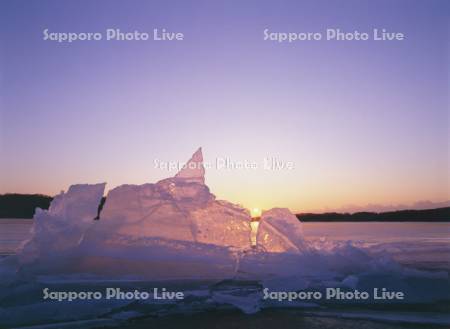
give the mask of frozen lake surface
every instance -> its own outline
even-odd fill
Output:
[[[31,235],[30,232],[32,226],[33,220],[31,219],[12,219],[0,218],[0,255],[4,255],[13,254],[16,248]]]

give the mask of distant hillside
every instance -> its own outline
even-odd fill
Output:
[[[372,222],[376,221],[383,222],[419,222],[423,221],[432,222],[450,222],[450,207],[421,210],[404,210],[378,213],[372,212],[342,213],[327,213],[317,214],[309,213],[297,214],[297,218],[304,222]],[[0,218],[32,218],[36,207],[43,209],[48,209],[51,201],[53,197],[36,194],[6,194],[0,196]],[[103,197],[99,206],[98,214],[100,213],[106,198]]]
[[[43,209],[48,209],[52,198],[48,196],[36,194],[5,194],[0,196],[0,218],[32,218],[34,214],[36,206]]]
[[[373,212],[342,213],[331,213],[313,214],[311,213],[297,214],[297,217],[304,222],[372,222],[376,221],[381,222],[419,222],[423,221],[432,222],[450,222],[450,207],[445,207],[443,208],[420,210],[403,210],[377,213]]]

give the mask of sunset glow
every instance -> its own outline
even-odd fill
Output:
[[[258,217],[262,216],[261,215],[261,209],[257,208],[252,208],[251,211],[251,215],[253,218]]]
[[[422,10],[423,2],[413,2],[400,20],[393,20],[390,14],[404,8],[400,5],[382,3],[368,11],[363,3],[357,1],[352,4],[358,15],[343,11],[339,3],[318,1],[313,10],[304,10],[303,5],[295,1],[275,10],[267,3],[246,4],[227,1],[197,4],[142,3],[137,11],[115,2],[104,17],[84,17],[84,11],[57,12],[54,2],[45,2],[26,15],[20,7],[11,5],[2,23],[12,27],[0,32],[8,51],[2,52],[2,97],[0,107],[0,192],[56,194],[73,183],[107,182],[106,191],[122,184],[145,184],[173,176],[178,171],[155,167],[155,161],[182,162],[201,146],[211,167],[206,169],[206,181],[219,199],[226,199],[250,208],[287,207],[296,212],[412,206],[418,201],[439,202],[449,200],[448,107],[448,60],[445,56],[448,37],[448,19],[445,10]],[[337,26],[343,31],[365,26],[385,27],[406,34],[405,40],[396,42],[372,41],[306,41],[295,45],[264,41],[263,29],[315,31],[327,26]],[[51,32],[66,31],[69,24],[72,31],[102,31],[111,26],[149,31],[160,25],[167,31],[183,31],[186,40],[176,42],[152,42],[98,41],[63,44],[42,40],[43,26]],[[104,9],[100,3],[91,2],[85,12],[94,13]],[[195,25],[188,17],[196,16]]]

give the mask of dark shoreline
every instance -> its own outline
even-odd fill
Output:
[[[377,213],[375,212],[340,213],[331,213],[315,214],[309,213],[301,214],[297,214],[298,219],[303,222],[450,222],[450,207],[445,207],[443,208],[416,210],[403,210]]]

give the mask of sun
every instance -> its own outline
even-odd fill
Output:
[[[251,214],[252,218],[259,217],[261,216],[261,209],[259,208],[255,208],[257,207],[251,209]]]

